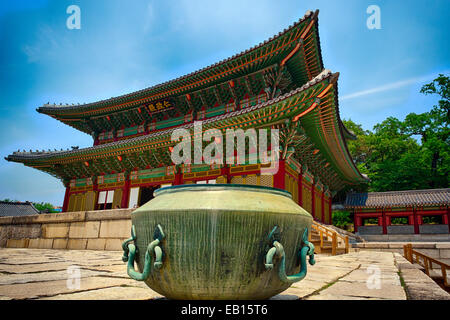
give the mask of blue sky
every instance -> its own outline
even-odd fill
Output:
[[[302,17],[307,10],[319,9],[319,27],[323,60],[326,68],[340,73],[339,86],[341,118],[354,120],[369,129],[389,116],[403,118],[410,112],[427,112],[438,98],[419,94],[420,87],[441,73],[450,74],[450,42],[447,35],[450,30],[450,1],[389,1],[385,0],[307,1],[213,1],[203,0],[157,1],[119,1],[9,0],[0,3],[0,198],[49,202],[61,206],[65,190],[61,182],[49,175],[16,163],[9,163],[2,158],[19,149],[64,149],[77,145],[83,148],[92,145],[91,137],[44,115],[38,114],[35,109],[45,103],[80,103],[91,102],[139,90],[183,75],[233,55],[271,37]],[[74,4],[81,8],[81,30],[70,30],[66,27],[67,7]],[[365,12],[369,5],[378,5],[381,10],[381,30],[369,30],[365,24],[369,15]]]

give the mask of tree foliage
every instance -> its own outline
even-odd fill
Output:
[[[337,211],[333,211],[332,214],[332,223],[333,225],[343,229],[347,229],[347,228],[352,222],[349,211],[339,210]]]
[[[450,135],[449,124],[450,104],[449,100],[450,94],[450,78],[440,74],[436,79],[422,87],[421,92],[425,94],[436,94],[440,96],[438,104],[429,111],[421,114],[411,113],[406,116],[404,122],[392,116],[374,126],[372,131],[366,130],[351,120],[344,120],[344,125],[349,129],[354,132],[358,139],[347,142],[349,150],[358,168],[370,177],[370,182],[367,187],[369,191],[413,190],[417,189],[448,188],[448,177],[450,169]],[[363,186],[358,191],[365,191]]]
[[[59,211],[54,209],[54,206],[50,203],[46,203],[42,202],[38,203],[34,202],[33,205],[36,209],[43,213],[52,213],[59,212]],[[21,202],[17,200],[12,200],[8,198],[1,200],[0,201],[11,203],[18,202]]]
[[[59,211],[55,210],[53,205],[49,203],[46,203],[42,202],[40,203],[33,203],[34,207],[40,211],[40,212],[47,213],[52,213],[57,212]]]

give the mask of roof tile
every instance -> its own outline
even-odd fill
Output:
[[[435,206],[450,205],[450,188],[446,188],[444,189],[431,189],[419,190],[397,191],[382,192],[358,193],[348,194],[344,204],[348,208],[364,207],[369,208],[394,207],[415,206]]]
[[[0,201],[0,215],[1,217],[12,216],[21,216],[34,215],[39,214],[39,211],[29,202],[12,202]]]

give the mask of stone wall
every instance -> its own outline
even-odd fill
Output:
[[[450,234],[381,234],[379,235],[360,235],[360,237],[366,241],[373,242],[450,242]]]
[[[445,235],[449,236],[449,226],[446,224],[423,224],[419,226],[419,235]],[[388,225],[386,227],[387,235],[406,235],[415,234],[414,225]],[[383,235],[383,226],[378,226],[371,225],[367,226],[358,226],[356,234],[362,237],[376,235]]]
[[[366,235],[379,235],[383,234],[383,230],[382,226],[360,226],[358,227],[358,231],[356,234],[361,236]]]
[[[131,213],[134,209],[113,209],[115,210],[93,211],[85,211],[65,213],[43,214],[34,216],[12,217],[0,217],[0,247],[19,248],[66,249],[114,250],[122,250],[121,243],[130,237],[131,223]]]

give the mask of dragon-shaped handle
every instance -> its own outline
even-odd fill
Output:
[[[306,228],[303,234],[302,239],[303,244],[300,248],[298,253],[300,260],[300,270],[297,274],[289,276],[286,274],[285,265],[285,252],[283,247],[281,243],[273,239],[273,235],[278,227],[276,225],[269,235],[269,239],[273,247],[269,249],[266,255],[265,264],[265,268],[269,270],[273,269],[273,258],[275,255],[281,258],[278,274],[281,281],[283,282],[292,284],[301,280],[306,277],[307,271],[307,264],[306,259],[309,255],[309,265],[315,265],[314,254],[314,245],[308,241],[308,229]]]
[[[163,253],[161,248],[160,243],[165,237],[162,227],[158,224],[156,228],[155,227],[154,239],[148,246],[145,255],[145,260],[144,265],[143,272],[141,273],[135,270],[134,265],[136,252],[137,250],[135,244],[136,236],[135,231],[135,227],[136,226],[132,225],[131,232],[131,238],[130,238],[123,242],[122,247],[124,252],[122,259],[124,262],[128,262],[127,267],[127,272],[130,277],[135,280],[140,281],[145,281],[148,277],[152,269],[152,256],[154,252],[155,257],[154,268],[159,269],[161,268],[163,263],[162,261]]]

